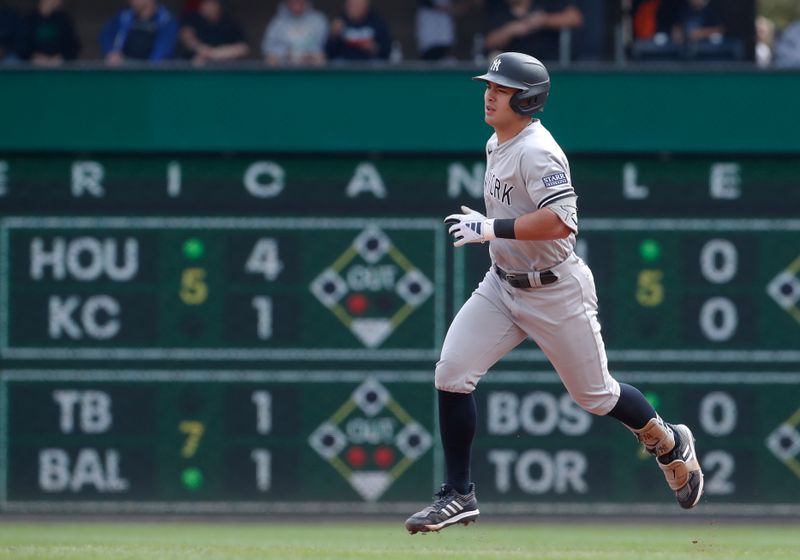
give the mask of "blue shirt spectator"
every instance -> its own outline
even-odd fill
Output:
[[[775,51],[775,62],[776,66],[784,68],[800,68],[800,19],[787,27],[781,34],[776,44]]]
[[[388,59],[391,49],[392,41],[390,31],[384,20],[373,11],[368,0],[345,0],[344,14],[332,22],[329,41],[326,50],[330,60],[347,60],[354,61],[376,59]]]
[[[174,54],[178,29],[177,21],[169,11],[154,0],[129,0],[131,8],[123,9],[105,25],[101,33],[100,42],[107,64],[118,65],[127,60],[136,60],[158,62],[172,58]]]

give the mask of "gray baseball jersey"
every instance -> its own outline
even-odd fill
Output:
[[[486,146],[487,165],[484,183],[484,194],[487,216],[491,218],[514,218],[547,207],[555,211],[573,233],[564,239],[520,243],[516,240],[498,239],[490,243],[490,256],[505,271],[523,272],[548,269],[565,260],[573,251],[578,227],[577,218],[576,195],[572,185],[568,161],[562,150],[539,120],[533,120],[530,125],[513,138],[498,146],[497,135],[492,135]]]
[[[575,193],[566,156],[550,134],[538,120],[534,121],[516,136],[499,146],[495,134],[487,143],[487,163],[484,194],[487,216],[495,218],[515,218],[542,208],[552,209],[572,231],[567,238],[549,241],[532,241],[497,239],[490,242],[491,259],[506,272],[528,272],[550,270],[558,278],[554,283],[528,288],[512,287],[491,268],[467,302],[462,306],[448,329],[436,370],[435,382],[438,389],[453,392],[468,393],[474,390],[481,377],[501,358],[527,338],[534,340],[552,364],[572,397],[581,407],[595,414],[606,414],[617,402],[620,392],[619,384],[609,373],[604,345],[597,316],[598,307],[593,276],[589,268],[573,251],[578,225]]]

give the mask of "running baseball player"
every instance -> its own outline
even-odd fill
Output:
[[[482,375],[507,353],[529,337],[542,349],[574,401],[591,414],[615,418],[631,430],[657,461],[681,507],[688,509],[696,506],[703,492],[703,476],[695,449],[693,434],[686,425],[665,423],[637,388],[617,382],[608,371],[606,354],[597,317],[598,305],[592,271],[574,252],[578,224],[576,196],[566,156],[542,123],[531,116],[543,109],[551,87],[547,69],[535,57],[507,51],[492,60],[487,73],[473,79],[485,82],[484,105],[485,120],[495,131],[486,145],[487,162],[484,183],[485,215],[466,207],[444,219],[459,248],[468,243],[489,243],[492,267],[450,324],[435,371],[441,438],[446,462],[446,479],[432,504],[409,517],[404,525],[410,533],[438,531],[454,524],[469,524],[480,516],[474,486],[470,477],[471,446],[476,430],[476,408],[473,392]]]

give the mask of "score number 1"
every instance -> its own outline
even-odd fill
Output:
[[[256,406],[256,430],[259,435],[267,435],[271,432],[272,426],[272,400],[270,391],[254,391],[251,395],[251,402]],[[261,492],[266,492],[270,490],[271,486],[271,453],[268,449],[258,448],[251,450],[250,457],[254,461],[256,469],[256,487]]]

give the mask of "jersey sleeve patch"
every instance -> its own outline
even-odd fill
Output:
[[[566,173],[562,172],[558,172],[553,174],[542,177],[542,182],[546,188],[550,188],[557,187],[561,185],[565,185],[569,183]]]

